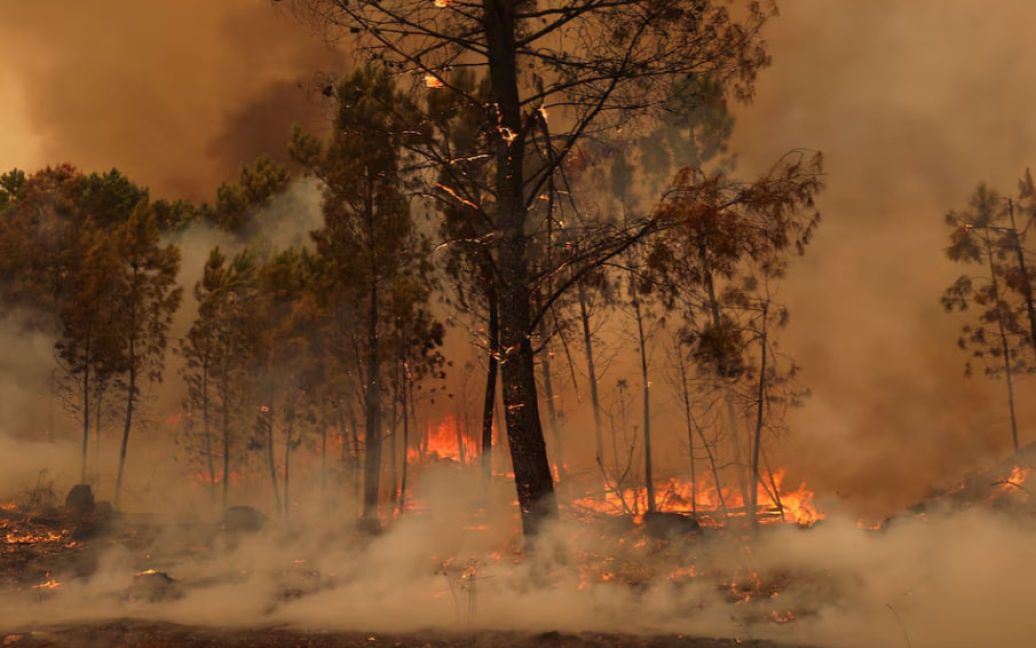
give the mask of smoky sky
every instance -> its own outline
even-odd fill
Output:
[[[961,207],[981,180],[1010,193],[1027,166],[1036,166],[1036,122],[1030,117],[1036,96],[1036,45],[1027,26],[1036,21],[1036,3],[1011,0],[994,3],[966,0],[843,2],[792,0],[781,4],[782,13],[767,33],[775,63],[761,77],[755,102],[740,112],[732,149],[741,153],[742,167],[761,171],[781,152],[799,146],[824,151],[828,186],[818,202],[825,219],[809,255],[795,263],[782,295],[793,313],[784,348],[800,360],[814,397],[796,417],[795,434],[785,442],[786,454],[826,486],[851,494],[905,501],[922,495],[931,481],[951,477],[981,457],[1002,455],[1009,446],[1009,422],[1003,381],[962,377],[964,356],[955,346],[960,320],[944,314],[937,298],[962,270],[943,258],[948,233],[941,220],[947,209]],[[1031,405],[1034,382],[1022,380],[1017,389],[1022,442],[1036,441],[1036,411]]]
[[[324,110],[323,96],[314,87],[322,75],[341,67],[340,58],[323,40],[263,0],[167,0],[141,3],[130,0],[103,0],[81,3],[47,0],[43,2],[0,2],[0,94],[4,99],[0,119],[0,163],[5,167],[39,165],[68,161],[89,170],[118,167],[162,195],[199,197],[260,153],[283,156],[292,122],[311,126]]]
[[[1005,450],[1009,440],[1002,382],[963,377],[963,356],[954,346],[960,321],[944,314],[937,298],[960,271],[943,258],[945,210],[962,205],[980,179],[1010,192],[1027,165],[1036,165],[1036,41],[1032,37],[1036,5],[1029,0],[869,0],[784,0],[779,17],[766,30],[774,65],[762,73],[753,104],[738,108],[732,148],[745,175],[763,172],[785,151],[800,147],[824,151],[828,185],[819,202],[825,220],[806,257],[795,261],[781,295],[793,315],[781,347],[799,361],[813,393],[781,447],[784,460],[819,487],[872,501],[905,503],[924,494],[925,487]],[[30,167],[67,160],[90,170],[117,166],[161,195],[201,196],[259,153],[282,154],[290,123],[316,124],[327,109],[314,85],[344,62],[320,37],[262,0],[97,1],[88,3],[3,0],[0,13],[0,167]],[[1022,441],[1036,441],[1036,407],[1031,406],[1032,381],[1018,384]]]

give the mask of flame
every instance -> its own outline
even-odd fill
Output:
[[[52,577],[49,577],[48,579],[40,583],[31,586],[32,589],[41,590],[53,590],[61,587],[62,583],[61,583]]]
[[[444,87],[445,83],[441,79],[435,75],[431,73],[424,74],[424,82],[426,87],[434,89]]]
[[[455,416],[447,415],[443,420],[434,426],[429,425],[427,434],[421,441],[420,448],[410,448],[407,453],[409,461],[415,462],[426,459],[455,461],[461,463],[467,463],[475,459],[478,453],[477,444],[466,435],[460,427]]]
[[[701,524],[721,525],[724,509],[728,517],[745,517],[747,505],[738,490],[726,486],[718,491],[710,480],[703,479],[697,484],[677,478],[672,478],[667,481],[658,482],[655,487],[657,506],[663,511],[689,514],[696,513]],[[771,487],[761,482],[758,487],[757,514],[763,523],[785,522],[802,526],[811,526],[825,517],[816,508],[813,501],[815,495],[803,481],[796,490],[785,490],[783,486],[785,471],[781,469],[773,474],[772,487],[776,489],[777,497],[771,496]],[[625,513],[638,514],[648,509],[646,487],[624,489],[620,492],[608,491],[602,499],[598,494],[577,499],[572,503],[577,507],[585,510],[613,515]]]
[[[1014,496],[1023,495],[1027,497],[1031,495],[1030,491],[1024,485],[1031,471],[1031,466],[1014,465],[1008,477],[1002,481],[996,483],[996,487],[990,496],[990,500],[1005,496]]]
[[[451,0],[433,0],[434,6],[438,8],[445,8],[449,6]]]
[[[63,540],[63,534],[52,531],[48,531],[36,533],[29,531],[15,531],[7,531],[4,537],[7,544],[32,544],[46,542],[58,542]]]

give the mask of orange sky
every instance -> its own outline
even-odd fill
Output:
[[[739,110],[733,145],[745,173],[761,171],[785,150],[801,146],[825,152],[829,184],[820,202],[825,220],[808,257],[795,264],[783,294],[793,313],[784,348],[802,363],[814,396],[796,418],[796,433],[785,445],[786,454],[822,486],[849,493],[865,490],[895,498],[918,494],[932,479],[953,474],[979,454],[1001,451],[1008,437],[1000,383],[961,377],[963,359],[954,346],[957,325],[941,312],[937,297],[956,272],[942,257],[944,210],[961,205],[980,178],[1008,190],[1027,165],[1036,165],[1036,39],[1032,38],[1036,6],[1031,0],[866,0],[784,0],[781,15],[767,31],[775,64],[762,74],[754,104]],[[0,168],[27,167],[68,160],[91,170],[117,166],[161,193],[200,197],[257,153],[282,147],[291,121],[312,120],[325,106],[313,87],[338,62],[319,37],[257,0],[99,0],[81,3],[42,1],[0,4]],[[1036,440],[1036,406],[1022,411],[1023,440]],[[1031,401],[1032,381],[1020,384],[1021,401]]]

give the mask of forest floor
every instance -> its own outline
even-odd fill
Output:
[[[276,647],[309,648],[448,648],[467,646],[482,648],[726,648],[731,647],[778,648],[778,644],[765,641],[697,638],[678,636],[642,636],[592,633],[572,634],[553,632],[530,634],[497,632],[459,633],[430,632],[417,634],[380,634],[325,632],[306,632],[280,628],[229,629],[121,620],[106,623],[53,627],[0,635],[0,644],[5,648],[169,648],[177,647],[196,648],[272,648]]]
[[[23,623],[0,616],[0,648],[189,647],[255,647],[338,648],[384,646],[399,648],[450,648],[460,646],[476,646],[508,648],[722,648],[738,646],[777,648],[777,643],[744,639],[719,639],[667,634],[646,635],[603,633],[519,632],[492,632],[428,630],[416,633],[385,634],[310,631],[286,626],[269,626],[260,619],[254,627],[221,627],[210,625],[182,625],[140,617],[120,618],[116,608],[114,617],[84,615],[89,621],[65,622],[49,619],[44,612]],[[0,595],[14,594],[22,601],[59,602],[65,589],[88,581],[96,573],[106,551],[128,552],[141,559],[155,560],[157,530],[147,516],[123,516],[109,513],[76,516],[67,507],[53,506],[39,508],[10,504],[0,505]],[[125,601],[144,600],[160,607],[175,599],[184,584],[150,568],[139,573],[121,596]]]

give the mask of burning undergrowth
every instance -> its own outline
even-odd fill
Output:
[[[256,622],[340,631],[399,632],[468,630],[657,633],[773,639],[831,646],[972,646],[1016,636],[1026,622],[1018,607],[1035,586],[1021,575],[1036,569],[1036,549],[1031,541],[1036,515],[1025,481],[1028,465],[994,468],[969,477],[972,487],[938,497],[871,530],[835,513],[816,525],[765,525],[755,535],[735,519],[722,526],[658,530],[646,522],[568,506],[562,520],[528,547],[522,547],[506,479],[486,489],[475,472],[448,465],[426,471],[418,486],[419,508],[394,520],[378,536],[360,532],[350,520],[315,507],[285,525],[246,508],[217,521],[109,514],[101,504],[87,515],[61,506],[33,510],[10,502],[0,509],[4,538],[4,630],[125,618],[205,625],[255,626]],[[950,612],[972,620],[965,629],[938,622]]]

